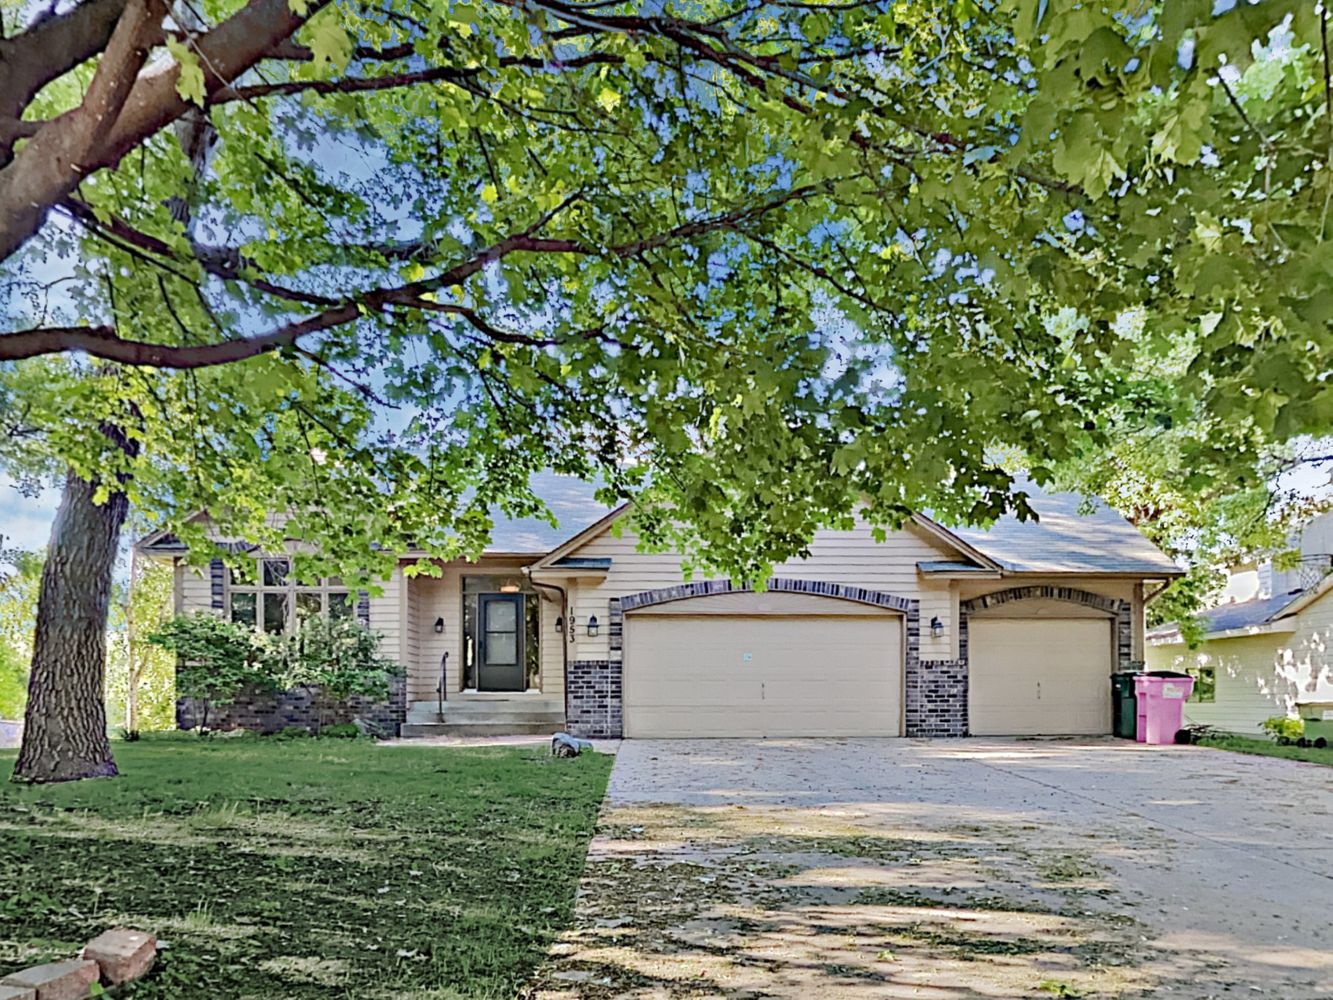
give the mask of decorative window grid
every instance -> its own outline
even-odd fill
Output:
[[[291,559],[284,557],[261,556],[256,559],[253,573],[232,568],[229,572],[226,608],[229,618],[272,634],[279,634],[293,630],[309,617],[326,614],[336,618],[352,617],[356,611],[353,595],[337,578],[326,578],[313,585],[299,583],[292,572]]]

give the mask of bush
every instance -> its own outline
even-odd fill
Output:
[[[325,718],[336,704],[354,695],[361,696],[373,701],[383,701],[389,696],[391,679],[403,672],[401,667],[379,654],[380,636],[351,619],[330,619],[316,616],[303,622],[298,632],[281,640],[277,648],[282,665],[279,669],[283,688],[304,688],[311,693],[316,706],[317,732],[323,732]]]
[[[280,740],[290,740],[310,738],[312,734],[304,727],[296,725],[292,725],[284,728],[273,735],[273,738]]]
[[[23,719],[27,695],[27,673],[26,666],[18,652],[4,645],[0,645],[0,719]]]
[[[200,731],[206,730],[211,707],[228,705],[247,687],[274,691],[278,684],[271,641],[248,626],[228,621],[212,614],[200,612],[189,616],[179,616],[150,636],[148,641],[174,651],[178,657],[177,689],[178,695],[199,701],[204,707]]]
[[[1300,719],[1292,719],[1285,716],[1274,716],[1265,720],[1260,726],[1280,745],[1289,745],[1294,744],[1304,736],[1304,722]]]
[[[320,737],[331,738],[354,739],[362,735],[359,727],[353,723],[341,723],[323,727],[320,732]]]

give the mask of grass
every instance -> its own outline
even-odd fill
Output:
[[[51,786],[0,785],[0,974],[41,961],[68,958],[101,929],[121,923],[153,931],[168,944],[151,976],[117,996],[145,998],[513,997],[571,919],[574,894],[611,763],[602,754],[557,761],[540,748],[381,748],[362,741],[201,740],[177,736],[115,745],[121,778]],[[0,773],[12,770],[14,751],[0,751]]]
[[[1268,739],[1247,737],[1238,735],[1217,735],[1203,737],[1198,741],[1198,745],[1236,752],[1275,757],[1333,766],[1333,746],[1323,748],[1307,747],[1303,748],[1295,745],[1280,745]]]

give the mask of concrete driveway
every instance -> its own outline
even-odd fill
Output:
[[[530,995],[544,997],[811,997],[885,998],[1150,997],[1217,998],[1269,996],[1289,1000],[1333,998],[1333,768],[1196,748],[1145,748],[1117,741],[989,740],[626,741],[621,747],[580,893],[574,930],[555,946]]]

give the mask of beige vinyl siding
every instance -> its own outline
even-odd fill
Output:
[[[921,657],[928,659],[956,657],[956,595],[946,581],[923,580],[917,570],[917,562],[957,557],[957,553],[914,528],[890,533],[884,543],[875,542],[870,526],[862,524],[849,531],[819,531],[812,542],[810,558],[786,562],[775,569],[774,576],[823,581],[873,589],[921,601]],[[684,581],[680,557],[669,553],[638,553],[635,536],[627,529],[618,539],[608,529],[579,548],[575,554],[584,558],[612,558],[612,566],[604,582],[581,581],[575,594],[575,612],[578,622],[578,641],[571,647],[571,657],[588,660],[608,658],[607,628],[609,600],[613,597],[677,585]],[[931,637],[926,626],[934,615],[946,623],[945,635],[938,640]],[[588,617],[596,614],[602,627],[597,638],[587,638],[583,630]]]
[[[395,567],[389,579],[380,584],[382,594],[370,596],[369,626],[372,631],[380,633],[382,637],[380,651],[386,658],[407,666],[404,661],[405,651],[404,647],[405,631],[403,604],[405,600],[404,581],[401,567]]]
[[[460,575],[456,570],[446,568],[442,577],[417,576],[408,581],[409,593],[413,595],[412,607],[419,634],[418,654],[410,666],[408,685],[408,701],[437,699],[441,658],[446,650],[450,653],[448,688],[450,693],[458,690],[462,656],[462,633]],[[435,633],[434,624],[439,617],[444,619],[444,634]]]
[[[463,661],[462,580],[463,575],[519,575],[522,563],[511,560],[473,564],[452,564],[444,566],[440,577],[418,576],[407,581],[410,598],[410,618],[417,623],[418,647],[408,667],[408,701],[435,700],[437,696],[441,661],[444,652],[449,652],[447,688],[451,694],[461,690]],[[565,637],[555,632],[554,622],[563,613],[557,601],[542,599],[539,639],[541,649],[542,689],[547,694],[563,696],[563,676],[562,643]],[[433,625],[438,618],[444,619],[444,634],[435,634]]]
[[[183,614],[191,614],[202,611],[213,613],[211,580],[208,566],[202,567],[183,565],[180,576],[181,596],[180,607]]]
[[[418,672],[416,668],[422,661],[423,633],[428,632],[434,619],[427,622],[420,606],[422,594],[413,578],[404,573],[404,599],[401,605],[403,620],[404,640],[400,663],[408,671],[408,685],[411,686],[413,675]]]
[[[1260,723],[1267,717],[1291,715],[1299,688],[1299,670],[1284,641],[1286,636],[1259,635],[1204,643],[1192,651],[1181,645],[1149,647],[1147,669],[1185,670],[1194,667],[1213,667],[1215,672],[1215,700],[1211,702],[1187,702],[1183,711],[1187,723],[1207,725],[1248,735],[1258,735]]]
[[[1192,723],[1203,724],[1247,735],[1256,735],[1263,720],[1276,715],[1295,716],[1297,700],[1333,700],[1333,590],[1282,623],[1294,626],[1294,631],[1251,635],[1202,642],[1192,651],[1182,643],[1148,646],[1147,669],[1185,670],[1190,667],[1212,666],[1215,670],[1216,692],[1214,702],[1188,702],[1185,707],[1185,718]]]

